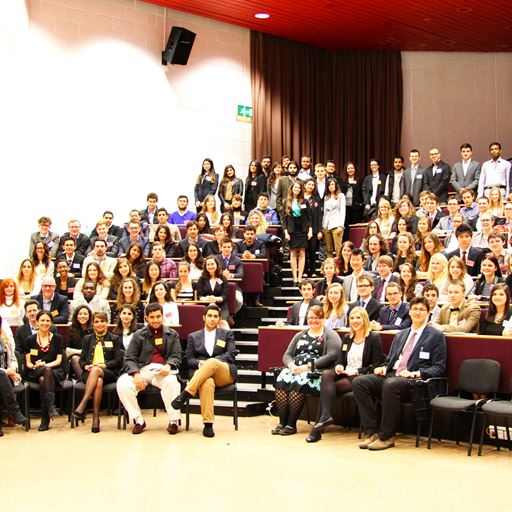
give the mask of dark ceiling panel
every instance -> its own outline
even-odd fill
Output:
[[[418,0],[274,0],[263,1],[242,0],[144,0],[155,4],[298,41],[328,49],[430,51],[461,51],[512,52],[512,2],[508,0],[432,0],[428,1]],[[267,12],[272,16],[266,20],[257,20],[253,15],[259,12]]]

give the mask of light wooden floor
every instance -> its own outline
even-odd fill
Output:
[[[216,437],[208,440],[201,435],[202,426],[200,416],[192,416],[191,430],[171,437],[165,432],[166,416],[161,412],[156,418],[148,417],[148,431],[134,437],[129,430],[117,431],[114,417],[102,417],[102,433],[90,433],[90,421],[72,431],[63,417],[57,418],[49,432],[38,433],[36,420],[31,431],[4,428],[5,436],[0,439],[0,451],[3,463],[3,476],[0,488],[0,502],[3,510],[28,510],[23,505],[24,496],[39,511],[121,510],[125,511],[174,510],[182,512],[192,510],[253,511],[268,510],[351,511],[443,511],[510,510],[511,505],[509,488],[512,471],[512,452],[498,452],[487,446],[483,457],[467,457],[465,447],[449,442],[434,445],[431,451],[426,451],[424,439],[420,448],[416,450],[413,437],[399,436],[396,448],[374,453],[358,449],[357,433],[331,427],[320,443],[309,445],[305,441],[309,425],[299,421],[299,434],[290,437],[270,436],[270,429],[277,423],[270,417],[240,418],[240,431],[234,432],[230,418],[218,417],[215,425]],[[32,471],[39,463],[41,471]]]

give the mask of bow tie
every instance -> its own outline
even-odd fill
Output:
[[[450,310],[451,312],[460,311],[460,308],[458,307],[456,308],[450,308]]]

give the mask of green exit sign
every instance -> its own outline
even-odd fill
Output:
[[[241,121],[250,122],[252,121],[253,109],[253,108],[249,106],[239,105],[237,107],[237,120]]]

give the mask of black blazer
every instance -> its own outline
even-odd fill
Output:
[[[245,185],[244,207],[246,211],[250,213],[250,211],[256,208],[258,195],[263,192],[266,192],[267,186],[267,178],[263,173],[255,177],[248,176],[246,180]]]
[[[28,321],[25,316],[23,325],[16,328],[15,337],[15,350],[21,354],[25,355],[25,342],[29,337],[33,335],[32,331],[28,323]],[[50,332],[57,333],[56,327],[53,324],[50,328]]]
[[[363,202],[366,206],[371,204],[371,198],[373,194],[373,187],[372,176],[371,174],[363,179],[362,188]],[[379,174],[379,182],[377,186],[377,192],[376,197],[375,204],[377,204],[380,198],[384,196],[386,176],[382,174]]]
[[[324,296],[326,293],[328,287],[327,283],[326,278],[323,278],[317,282],[315,286],[314,296]],[[343,285],[343,280],[344,279],[339,276],[335,275],[334,277],[333,275],[332,283],[339,283]]]
[[[362,367],[358,369],[359,374],[366,374],[371,372],[376,367],[380,365],[384,361],[384,357],[380,335],[371,331],[365,340],[365,344],[363,350]],[[348,360],[348,353],[352,345],[353,341],[348,332],[342,339],[342,346],[336,365],[341,364],[346,368]]]
[[[69,272],[74,276],[81,277],[82,273],[82,268],[85,257],[75,252],[73,259],[71,261],[70,268]],[[58,261],[64,261],[68,262],[66,255],[63,252],[57,259],[55,266],[56,268]]]
[[[312,225],[312,212],[307,201],[304,200],[301,204],[300,227],[300,232],[306,233]],[[284,212],[284,229],[286,229],[291,236],[295,231],[295,224],[293,215],[288,213]],[[302,206],[306,206],[303,209]]]
[[[485,277],[481,276],[482,277],[477,280],[476,280],[472,291],[471,292],[472,294],[482,296],[483,289],[485,284]],[[499,284],[504,282],[506,280],[502,277],[498,277],[496,276],[494,280],[494,285]],[[489,299],[489,296],[485,297],[482,297],[482,299]]]
[[[241,258],[240,258],[234,254],[231,255],[228,261],[228,265],[226,267],[222,254],[218,254],[217,259],[223,271],[224,270],[228,270],[232,275],[233,273],[233,278],[239,279],[243,279],[244,273],[243,264]]]
[[[51,305],[50,313],[53,319],[53,323],[58,324],[68,324],[69,313],[68,298],[64,296],[57,293],[57,290],[54,294]],[[41,311],[43,308],[43,297],[41,292],[37,295],[30,298],[36,300],[37,300],[40,306]]]
[[[199,300],[203,297],[211,295],[218,297],[222,297],[222,302],[227,304],[228,294],[228,281],[221,275],[217,280],[217,281],[212,292],[211,288],[209,278],[200,277],[197,282],[197,296]]]
[[[322,231],[323,211],[323,202],[317,194],[315,194],[308,200],[309,206],[311,210],[311,221],[313,233],[316,237],[317,234]]]
[[[380,275],[377,275],[374,280],[374,290],[372,294],[373,298],[380,300],[377,296],[378,291],[380,287],[381,282],[381,278],[382,279]],[[399,283],[400,279],[397,275],[393,273],[390,278],[389,282],[394,282]]]
[[[76,253],[84,257],[87,255],[89,246],[89,237],[83,233],[79,233],[78,237],[76,241]],[[61,257],[64,253],[63,246],[64,240],[67,238],[72,238],[69,232],[65,232],[60,238],[59,245],[57,252],[57,259],[61,259]]]
[[[369,300],[365,308],[368,314],[370,321],[374,320],[377,321],[379,320],[379,315],[380,311],[383,306],[383,304],[372,297]],[[361,306],[360,299],[355,302],[350,304],[347,314],[347,318],[349,318],[352,309],[357,306]]]
[[[302,300],[297,302],[290,307],[291,314],[290,315],[290,319],[287,323],[287,325],[305,325],[307,324],[305,315],[303,324],[299,324],[299,316],[300,308],[304,301]],[[312,306],[317,305],[322,306],[323,304],[315,299],[312,299],[309,304],[306,313]]]
[[[207,179],[207,174],[202,172],[198,177],[194,189],[194,196],[195,202],[203,202],[207,195],[215,195],[219,184],[219,175],[215,172],[215,181],[212,182],[211,179]]]
[[[121,369],[123,362],[122,342],[119,336],[111,333],[107,332],[102,342],[104,356],[106,367],[107,368],[117,373]],[[79,362],[81,368],[83,369],[85,365],[89,365],[92,364],[96,343],[96,335],[93,333],[86,336],[83,340],[82,350]]]
[[[187,235],[183,240],[179,242],[178,246],[176,248],[176,257],[183,257],[187,253],[190,243]],[[196,240],[195,243],[201,253],[204,249],[207,243],[207,241],[199,236]]]
[[[379,316],[379,322],[384,330],[402,330],[411,326],[412,321],[409,315],[409,304],[402,302],[398,309],[398,313],[396,319],[392,324],[391,319],[391,307],[388,305],[384,306],[380,311]],[[397,318],[401,320],[400,324],[395,323]]]
[[[235,254],[240,257],[247,249],[251,254],[253,254],[258,258],[266,258],[267,255],[265,243],[261,240],[255,239],[254,243],[249,247],[245,241],[238,242],[235,247]]]
[[[119,252],[119,248],[120,238],[109,234],[107,234],[106,240],[107,248],[106,255],[112,257],[117,257]],[[88,251],[91,252],[94,247],[94,243],[98,236],[91,236],[90,243]]]
[[[211,255],[215,255],[215,256],[219,255],[221,251],[218,244],[217,240],[211,240],[207,242],[206,243],[202,251],[203,258]]]
[[[78,281],[78,279],[74,277],[68,277],[67,284],[66,297],[67,295],[68,300],[73,300],[74,291],[76,284]],[[60,285],[60,276],[55,279],[56,283],[56,292],[64,296],[63,290],[61,290]]]
[[[423,185],[423,189],[430,191],[438,197],[440,203],[446,203],[448,199],[448,187],[451,176],[451,167],[446,163],[441,161],[436,165],[440,171],[433,175],[433,165],[429,166],[424,172]]]
[[[206,349],[205,342],[204,329],[190,333],[187,340],[186,353],[189,370],[190,374],[193,374],[195,370],[199,368],[199,361],[204,361],[211,358],[217,359],[228,364],[232,376],[236,378],[237,374],[237,370],[235,362],[235,343],[233,331],[216,328],[216,341],[211,356]]]
[[[362,181],[362,180],[358,180],[355,184],[347,181],[340,181],[340,189],[345,195],[349,187],[353,188],[352,189],[352,208],[361,208],[363,205]]]
[[[504,328],[502,324],[494,323],[496,322],[491,322],[484,318],[480,323],[480,329],[479,331],[480,335],[485,335],[502,336],[503,330]],[[512,307],[510,307],[506,315],[504,320],[509,320],[512,316]]]
[[[467,252],[466,257],[466,263],[467,271],[470,276],[475,277],[479,276],[480,272],[480,268],[483,257],[484,259],[485,252],[480,249],[471,246]],[[447,254],[448,261],[453,256],[458,256],[462,258],[462,250],[459,248]]]

